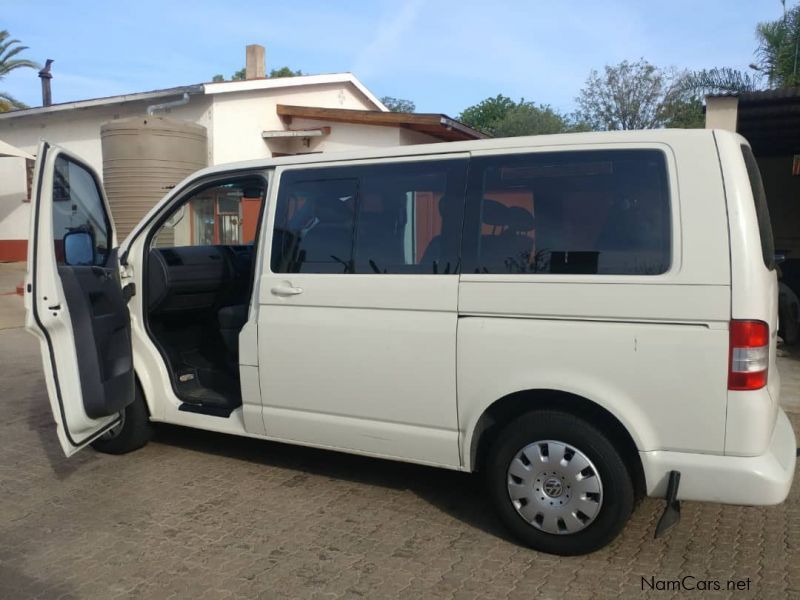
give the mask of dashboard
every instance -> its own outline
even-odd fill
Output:
[[[254,256],[254,245],[213,245],[209,246],[188,246],[151,249],[148,258],[148,274],[147,306],[149,313],[156,314],[192,310],[208,310],[231,304],[245,303],[249,294]]]

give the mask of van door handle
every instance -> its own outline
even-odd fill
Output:
[[[289,296],[298,295],[304,292],[303,288],[286,285],[278,285],[271,288],[271,293],[275,295],[282,296]]]

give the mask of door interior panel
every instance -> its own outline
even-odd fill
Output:
[[[134,400],[134,371],[132,362],[131,333],[129,314],[120,286],[117,257],[114,252],[105,266],[59,266],[58,270],[70,315],[74,338],[85,411],[90,418],[115,415]]]

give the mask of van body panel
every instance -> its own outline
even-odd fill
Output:
[[[267,433],[271,438],[460,468],[456,389],[456,333],[459,277],[454,271],[447,274],[343,273],[341,265],[336,273],[314,272],[317,263],[312,263],[311,272],[273,272],[272,257],[278,247],[274,243],[265,249],[259,288],[259,362],[264,421]],[[312,182],[362,182],[369,178],[357,160],[342,170],[321,162],[309,176]],[[426,156],[380,162],[383,169],[405,169],[404,163],[448,164],[456,172],[466,173],[466,156],[446,156],[441,158]],[[267,231],[275,231],[281,190],[275,185],[269,196]],[[303,169],[276,169],[274,182],[293,176],[303,186]],[[310,222],[311,229],[321,222],[316,216]],[[344,264],[340,257],[329,257]]]
[[[743,457],[660,451],[640,453],[646,480],[647,495],[654,497],[663,497],[666,493],[670,470],[677,470],[682,474],[678,495],[678,499],[748,505],[774,505],[784,501],[790,490],[796,463],[796,441],[791,423],[783,410],[779,410],[767,447],[761,455]]]
[[[721,177],[709,177],[719,166],[713,134],[700,130],[667,137],[669,142],[609,143],[593,145],[582,150],[656,149],[664,153],[668,175],[672,225],[671,266],[659,275],[462,274],[459,295],[458,369],[459,417],[462,434],[462,460],[470,466],[474,429],[484,411],[499,398],[520,391],[550,389],[579,395],[607,409],[626,427],[640,451],[664,450],[717,454],[724,452],[727,396],[728,328],[730,317],[730,281],[727,216]],[[507,150],[474,151],[472,156],[506,155]],[[543,151],[575,150],[575,146],[548,145]],[[540,148],[526,148],[525,152],[537,152]]]
[[[778,287],[776,270],[766,267],[762,253],[762,242],[759,230],[756,203],[743,156],[743,146],[749,146],[744,137],[728,132],[715,131],[728,208],[730,232],[731,292],[731,318],[763,321],[768,324],[770,337],[768,382],[766,389],[746,392],[730,391],[727,421],[726,454],[752,456],[761,454],[769,444],[780,406],[780,376],[777,366]]]
[[[631,322],[691,323],[700,324],[712,329],[727,328],[730,291],[729,286],[635,284],[576,281],[559,283],[548,280],[551,276],[543,276],[539,282],[535,276],[521,276],[515,281],[494,279],[504,276],[462,275],[459,293],[459,314],[464,315],[495,315],[555,319],[600,320]]]
[[[452,293],[453,311],[444,312],[380,309],[341,308],[333,311],[328,307],[262,305],[259,327],[264,333],[260,338],[259,360],[265,427],[270,437],[442,464],[459,466],[455,379],[456,321],[454,281]],[[315,282],[292,278],[293,285],[311,290]]]
[[[459,319],[458,340],[459,414],[465,463],[470,459],[470,444],[476,424],[489,404],[512,393],[529,390],[557,390],[581,396],[601,406],[617,417],[630,433],[639,450],[669,449],[690,452],[722,453],[724,441],[725,395],[727,360],[724,349],[727,345],[727,331],[686,324],[628,323],[566,320],[467,317]]]

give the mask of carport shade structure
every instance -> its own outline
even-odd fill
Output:
[[[756,157],[800,154],[800,87],[731,94],[727,96],[738,98],[736,130],[749,141]],[[722,97],[726,95],[711,96]]]

